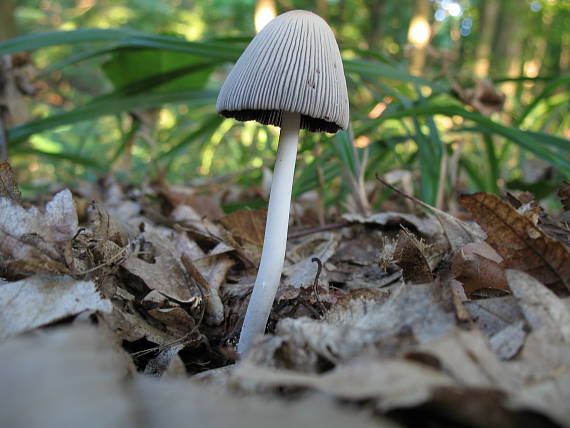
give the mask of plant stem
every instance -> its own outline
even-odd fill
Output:
[[[240,354],[246,353],[257,336],[264,333],[267,322],[279,284],[284,261],[291,201],[291,197],[300,123],[300,115],[296,113],[283,112],[278,150],[274,170],[268,209],[262,254],[258,273],[251,298],[247,309],[237,349]]]

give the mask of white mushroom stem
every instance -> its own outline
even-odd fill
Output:
[[[300,113],[282,112],[282,119],[280,136],[269,201],[263,247],[259,269],[245,317],[237,349],[241,355],[247,352],[255,338],[264,333],[275,296],[278,288],[283,267],[286,247],[292,188],[300,125]]]

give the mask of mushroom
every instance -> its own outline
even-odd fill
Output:
[[[349,107],[346,84],[341,57],[333,32],[325,21],[316,14],[301,10],[294,10],[276,17],[252,40],[230,72],[220,91],[217,101],[217,111],[224,116],[242,121],[252,120],[281,127],[268,208],[267,218],[261,260],[252,295],[246,313],[237,349],[240,354],[246,353],[258,335],[263,334],[280,281],[285,254],[292,188],[299,130],[334,133],[341,129],[346,129],[349,122]]]

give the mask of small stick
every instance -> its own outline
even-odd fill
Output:
[[[320,226],[309,228],[295,232],[289,233],[288,239],[293,239],[305,236],[311,234],[326,231],[339,229],[351,225],[348,223],[330,223],[332,224],[327,224]]]
[[[313,286],[313,290],[317,301],[321,309],[323,315],[323,317],[326,311],[326,308],[320,299],[318,291],[318,280],[320,276],[322,269],[322,261],[317,257],[313,257],[310,262],[316,262],[318,266],[317,268],[317,272],[314,281]]]

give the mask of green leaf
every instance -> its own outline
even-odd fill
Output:
[[[73,31],[62,31],[42,33],[34,33],[11,39],[0,43],[0,55],[4,55],[12,53],[59,45],[74,45],[86,43],[105,42],[119,42],[139,34],[128,30],[106,29],[82,29]]]
[[[423,106],[389,112],[387,111],[378,119],[370,121],[366,128],[370,129],[377,126],[382,122],[387,120],[418,116],[435,115],[439,114],[449,116],[457,115],[474,122],[480,125],[489,132],[502,136],[515,143],[524,149],[532,153],[557,167],[567,178],[570,177],[570,162],[553,152],[538,141],[533,135],[515,128],[505,126],[479,114],[465,110],[466,109],[453,105],[436,105],[432,106]]]
[[[160,49],[183,52],[205,57],[228,61],[236,61],[243,49],[238,39],[233,43],[229,41],[207,41],[193,42],[174,37],[149,35],[128,30],[116,29],[79,29],[81,30],[40,33],[35,33],[12,39],[0,43],[0,55],[29,50],[34,50],[47,47],[63,45],[78,45],[88,43],[115,43],[111,50],[136,47]],[[109,48],[96,51],[97,56],[110,52]]]
[[[79,122],[126,111],[150,108],[169,103],[182,103],[195,106],[214,104],[218,92],[210,90],[189,90],[185,91],[162,93],[140,94],[129,96],[125,96],[121,94],[112,96],[108,95],[67,112],[52,115],[43,119],[32,121],[10,129],[8,133],[9,142],[21,141],[32,135],[50,129]]]
[[[570,84],[570,75],[569,75],[554,80],[548,83],[540,94],[533,99],[533,100],[526,108],[518,119],[517,124],[521,125],[526,118],[542,101],[548,97],[557,89],[561,86],[565,85]]]
[[[381,77],[416,84],[423,86],[427,86],[440,91],[447,91],[448,88],[438,83],[432,82],[426,79],[416,76],[410,74],[404,70],[390,65],[377,62],[350,59],[350,60],[343,60],[345,72],[376,77]]]
[[[158,156],[159,161],[161,159],[172,157],[184,151],[188,145],[197,140],[205,138],[212,135],[215,132],[225,119],[224,117],[217,115],[213,115],[207,118],[198,129],[191,132],[185,136],[171,148]]]
[[[81,165],[105,172],[106,168],[95,160],[94,159],[71,153],[61,152],[54,152],[44,151],[36,148],[22,147],[12,154],[16,157],[23,155],[36,155],[58,161],[69,161],[77,165]]]
[[[130,93],[148,89],[154,92],[164,92],[204,88],[214,67],[220,61],[209,61],[205,63],[203,57],[167,50],[145,49],[122,49],[114,52],[111,59],[103,64],[103,72],[112,83],[116,89],[127,89]],[[133,91],[133,87],[141,89]]]

